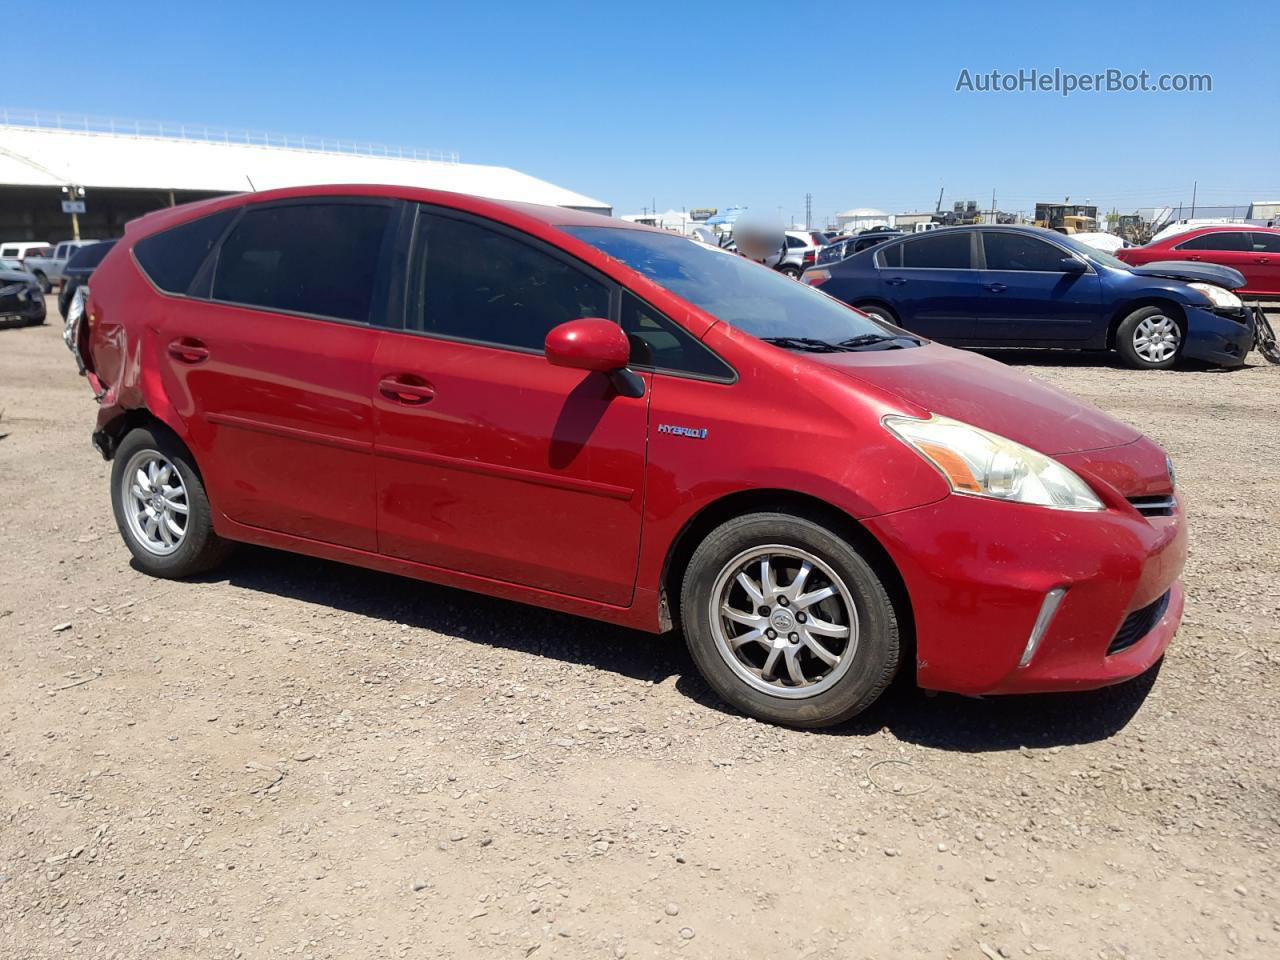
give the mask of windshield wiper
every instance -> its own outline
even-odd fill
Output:
[[[839,346],[846,349],[855,350],[879,344],[900,341],[907,341],[917,346],[921,344],[920,340],[914,337],[905,335],[890,335],[870,333],[840,341]]]
[[[787,349],[802,350],[813,352],[840,352],[844,349],[842,346],[818,339],[802,337],[763,337],[765,342]]]

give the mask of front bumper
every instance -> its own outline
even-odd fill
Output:
[[[1222,366],[1240,366],[1253,346],[1255,336],[1252,314],[1243,309],[1239,315],[1220,313],[1206,308],[1184,306],[1187,322],[1186,341],[1183,348],[1183,357]]]
[[[0,298],[0,321],[22,320],[27,322],[42,323],[46,318],[46,306],[43,295],[39,293],[20,295],[11,295]]]
[[[975,695],[1081,690],[1118,683],[1144,673],[1162,657],[1180,622],[1184,599],[1179,577],[1186,557],[1186,533],[1180,500],[1169,517],[1145,517],[1112,489],[1102,493],[1108,509],[1098,512],[1061,511],[955,495],[930,505],[873,518],[865,522],[895,560],[911,599],[917,639],[917,681],[923,688]],[[1020,665],[1048,593],[1065,590],[1028,663]],[[1119,633],[1131,613],[1155,611],[1136,638]],[[1112,644],[1123,639],[1129,644],[1112,652]]]

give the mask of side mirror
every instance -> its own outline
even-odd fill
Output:
[[[628,340],[620,326],[602,318],[585,318],[567,322],[554,327],[545,338],[546,359],[553,365],[606,373],[625,367],[629,359],[630,349]]]
[[[1076,274],[1085,272],[1087,268],[1085,263],[1076,257],[1066,256],[1061,258],[1060,263],[1060,270],[1065,273],[1071,273]]]
[[[630,397],[644,396],[644,380],[626,367],[630,356],[630,342],[620,326],[602,318],[583,318],[566,322],[555,327],[547,334],[544,345],[546,358],[553,365],[606,374],[619,394]]]

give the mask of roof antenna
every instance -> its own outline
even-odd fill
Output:
[[[252,192],[256,192],[256,188],[248,174],[246,174],[246,179],[248,182]]]

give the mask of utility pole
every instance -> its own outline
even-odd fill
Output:
[[[940,213],[943,195],[945,188],[943,185],[940,190],[935,212]]]
[[[78,214],[84,211],[85,207],[84,201],[85,193],[84,187],[74,184],[67,184],[62,187],[63,198],[62,205],[63,212],[70,214],[71,219],[73,239],[78,241],[80,237]]]
[[[1198,186],[1198,180],[1193,182],[1193,195],[1191,203],[1190,219],[1195,219],[1196,198]]]
[[[805,193],[805,229],[807,231],[812,229],[812,193]]]
[[[991,206],[991,223],[993,224],[997,223],[996,208],[996,192],[994,186],[993,188]]]

